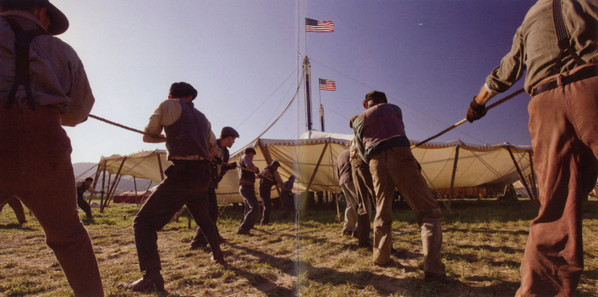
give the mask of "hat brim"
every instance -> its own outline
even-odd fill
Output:
[[[69,22],[65,14],[63,13],[56,7],[52,4],[48,2],[46,7],[48,16],[50,19],[50,24],[47,30],[50,34],[54,35],[58,35],[63,33],[67,30],[69,26]]]

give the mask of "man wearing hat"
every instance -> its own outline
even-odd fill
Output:
[[[260,224],[262,225],[266,225],[270,223],[271,199],[270,200],[272,186],[276,185],[276,174],[277,170],[280,166],[279,162],[275,160],[270,165],[265,167],[263,171],[259,175],[260,179],[259,188],[259,193],[263,203],[263,209],[262,218]]]
[[[82,62],[72,47],[54,36],[65,32],[69,26],[66,16],[47,0],[0,0],[0,198],[0,205],[7,198],[18,196],[39,221],[46,235],[46,243],[53,251],[72,289],[75,296],[104,296],[98,267],[89,235],[81,222],[77,211],[75,181],[70,156],[71,151],[70,140],[61,125],[74,126],[85,121],[94,103],[94,98]]]
[[[211,220],[216,224],[218,217],[218,204],[215,190],[227,171],[237,167],[237,163],[228,164],[230,156],[228,148],[232,147],[235,141],[239,136],[238,132],[233,127],[224,127],[221,131],[220,138],[216,140],[218,151],[217,155],[210,160],[212,179],[208,189],[208,206]],[[201,227],[197,226],[196,233],[191,242],[191,249],[198,249],[207,247],[207,240],[201,230]],[[224,240],[219,234],[219,240],[222,241]]]
[[[254,226],[257,219],[258,211],[258,201],[256,196],[254,187],[256,174],[259,173],[259,169],[252,162],[256,152],[253,148],[247,148],[244,152],[244,154],[239,162],[239,182],[240,186],[239,191],[244,200],[244,218],[236,234],[249,234],[249,232]]]
[[[441,208],[435,200],[422,175],[418,163],[411,153],[410,144],[405,132],[401,109],[396,105],[388,104],[386,96],[383,92],[373,91],[366,94],[363,104],[366,109],[352,123],[355,136],[355,141],[361,156],[369,165],[373,181],[376,197],[376,214],[374,222],[374,235],[373,262],[378,265],[385,265],[389,263],[392,244],[392,203],[395,187],[402,193],[410,207],[416,213],[421,230],[424,260],[425,281],[434,281],[447,282],[451,279],[445,275],[445,267],[441,260],[442,231],[441,226]]]
[[[133,223],[135,239],[141,272],[145,272],[143,278],[122,287],[135,291],[157,290],[164,291],[164,281],[160,271],[161,266],[157,243],[157,232],[170,221],[172,217],[182,206],[186,205],[196,222],[200,226],[210,245],[213,255],[213,260],[220,263],[225,263],[220,249],[217,229],[209,214],[207,198],[207,193],[211,177],[210,158],[217,154],[216,139],[211,130],[211,125],[203,113],[194,108],[192,101],[197,97],[197,91],[190,84],[183,82],[176,82],[171,85],[169,96],[169,100],[164,100],[151,116],[143,137],[144,142],[156,143],[165,142],[168,153],[168,159],[173,163],[165,171],[166,177],[148,199],[138,212]],[[163,129],[166,135],[161,135]]]
[[[101,193],[101,191],[97,191],[93,188],[91,186],[93,182],[93,178],[87,177],[84,181],[76,182],[77,200],[77,204],[86,214],[87,219],[93,219],[92,211],[90,206],[84,198],[84,194],[87,190],[91,193]]]

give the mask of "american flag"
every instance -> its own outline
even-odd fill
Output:
[[[318,21],[313,19],[307,18],[305,18],[306,33],[307,32],[316,32],[320,33],[325,32],[334,32],[334,25],[332,21]]]
[[[328,79],[321,79],[320,77],[319,82],[319,88],[320,90],[331,91],[336,91],[336,81],[326,80]]]

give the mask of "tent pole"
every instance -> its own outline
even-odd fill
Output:
[[[122,161],[117,173],[111,190],[106,200],[105,205],[106,206],[110,204],[110,201],[113,197],[116,190],[117,185],[119,184],[122,177],[121,172],[125,162],[126,162],[127,158],[126,156],[125,156]]]
[[[538,200],[538,196],[539,194],[536,185],[536,180],[534,164],[533,159],[533,153],[534,152],[530,151],[528,153],[530,161],[531,177],[531,182],[530,182],[532,190],[536,199],[537,200]]]
[[[454,214],[451,207],[451,202],[454,197],[454,185],[456,174],[459,156],[460,148],[461,145],[457,145],[455,153],[455,157],[453,165],[452,175],[451,178],[450,193],[448,201],[448,205],[444,205],[451,214],[452,215]]]
[[[92,187],[94,190],[96,187],[98,178],[100,170],[100,168],[99,164],[97,165],[96,166],[96,172],[94,176],[94,179]],[[91,207],[91,204],[92,200],[95,194],[96,193],[91,193],[90,197],[89,195],[88,203],[89,203]]]
[[[135,176],[133,176],[134,187],[135,201],[138,201],[137,189],[136,180]]]
[[[103,173],[102,178],[102,189],[100,201],[100,208],[103,203],[104,197],[104,192],[103,190],[105,187],[106,172],[107,168],[107,161],[108,160],[104,159]]]
[[[158,163],[160,172],[161,180],[164,180],[164,176],[163,169],[161,162],[160,153],[156,151]]]
[[[319,159],[313,172],[309,182],[306,188],[306,192],[309,192],[309,190],[311,186],[316,174],[318,170],[322,160],[327,148],[329,145],[329,143],[326,143],[320,155]]]
[[[342,215],[340,211],[340,206],[337,191],[338,180],[340,177],[337,178],[338,172],[339,171],[335,170],[335,166],[332,166],[331,168],[334,181],[333,186],[334,184],[334,198],[336,203],[337,215],[339,222],[342,222]],[[331,148],[330,151],[330,158],[331,164],[335,164],[333,157],[332,150]],[[331,139],[329,136],[329,140],[328,138],[329,143],[333,141]]]
[[[515,166],[522,182],[526,190],[530,196],[532,203],[536,205],[536,206],[540,206],[538,202],[535,198],[529,187],[521,170],[512,152],[511,147],[512,146],[506,146],[506,147]]]

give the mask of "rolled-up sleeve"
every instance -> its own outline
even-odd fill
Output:
[[[179,102],[175,100],[167,100],[162,102],[159,106],[150,117],[148,125],[145,128],[145,132],[146,132],[152,135],[158,135],[162,133],[163,127],[168,126],[172,124],[177,121],[181,114],[182,110]]]

